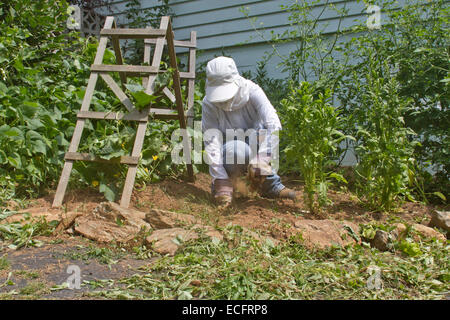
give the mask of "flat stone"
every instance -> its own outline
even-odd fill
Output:
[[[426,226],[421,224],[414,224],[413,227],[416,231],[426,238],[430,239],[431,238],[436,238],[436,239],[445,241],[446,239],[446,237],[441,233],[432,228]]]
[[[145,220],[155,229],[167,229],[180,227],[188,225],[197,224],[201,223],[199,219],[191,215],[178,213],[171,211],[155,209],[151,209],[145,216]]]
[[[359,226],[352,222],[343,222],[329,219],[321,220],[312,220],[306,219],[304,220],[299,220],[295,221],[294,226],[297,232],[301,233],[304,243],[308,247],[316,247],[322,249],[334,245],[343,246],[357,242],[354,236],[359,234]],[[356,235],[352,235],[349,229],[350,227]]]
[[[431,216],[432,216],[431,220],[429,224],[429,227],[435,227],[440,228],[446,231],[448,236],[450,233],[450,212],[448,211],[443,211],[433,210]]]
[[[93,216],[97,218],[102,217],[110,221],[115,222],[119,220],[126,225],[132,226],[138,229],[144,228],[148,230],[152,227],[145,220],[145,213],[134,209],[120,207],[119,205],[113,202],[102,202],[95,208],[93,212]]]
[[[152,234],[145,239],[146,244],[151,245],[154,250],[159,253],[165,255],[167,254],[173,256],[179,248],[179,244],[175,240],[177,238],[183,242],[191,240],[198,239],[202,233],[206,236],[210,238],[215,238],[220,241],[224,240],[223,239],[223,235],[217,230],[210,226],[198,225],[194,225],[191,229],[187,230],[182,228],[172,228],[155,230]]]
[[[18,211],[17,214],[8,217],[1,222],[10,223],[17,222],[26,223],[31,220],[25,220],[24,214],[29,214],[32,218],[36,218],[43,217],[45,218],[47,222],[54,221],[61,221],[61,210],[52,208],[44,208],[38,207],[36,208],[31,208]]]
[[[174,256],[177,250],[178,250],[179,246],[174,240],[177,238],[183,241],[187,241],[199,238],[198,234],[192,230],[187,230],[180,228],[171,228],[169,229],[161,229],[154,231],[151,235],[146,238],[146,242],[148,245],[152,245],[154,250],[160,254]]]
[[[435,238],[439,240],[445,240],[446,238],[444,235],[434,229],[421,224],[413,224],[412,227],[415,232],[428,239]],[[404,238],[406,230],[406,226],[402,223],[397,223],[396,225],[395,223],[395,228],[392,232],[391,230],[391,235],[396,239]],[[415,241],[419,241],[420,240],[418,236],[413,237]]]
[[[75,227],[74,228],[75,232],[82,235],[87,238],[95,241],[104,243],[114,241],[124,243],[122,242],[127,242],[133,239],[140,230],[133,226],[118,226],[117,223],[104,220],[97,220],[89,219],[83,216],[76,219]]]

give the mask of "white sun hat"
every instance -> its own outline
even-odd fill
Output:
[[[231,58],[220,56],[208,62],[206,69],[207,82],[206,83],[206,99],[211,102],[221,102],[229,100],[233,98],[239,90],[239,86],[237,85],[235,80],[239,79],[240,76],[235,63],[233,59]]]

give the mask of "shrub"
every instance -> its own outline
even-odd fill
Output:
[[[320,92],[315,91],[313,86],[306,82],[302,82],[299,87],[292,88],[290,95],[281,102],[282,108],[283,134],[288,142],[288,146],[284,150],[288,159],[293,162],[297,162],[305,182],[304,193],[305,200],[311,212],[319,212],[322,207],[330,202],[327,196],[328,187],[332,178],[345,182],[344,178],[335,172],[327,171],[327,167],[334,163],[329,156],[337,151],[337,146],[343,139],[352,137],[346,136],[339,130],[343,120],[340,116],[338,110],[330,104],[330,91]]]

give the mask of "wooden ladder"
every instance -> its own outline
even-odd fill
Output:
[[[68,151],[65,155],[65,162],[52,206],[61,207],[74,161],[91,161],[110,162],[94,155],[77,152],[81,138],[86,119],[120,120],[137,121],[138,125],[134,146],[130,156],[121,156],[120,163],[129,165],[120,203],[120,206],[127,208],[129,205],[149,119],[149,117],[157,119],[178,119],[181,128],[186,130],[186,122],[192,127],[194,114],[194,101],[196,32],[192,30],[190,41],[175,41],[170,18],[169,16],[162,17],[159,29],[146,28],[142,29],[129,29],[117,28],[113,16],[106,17],[104,28],[101,30],[99,43],[94,62],[91,66],[91,72],[83,100],[81,108],[77,115],[77,121]],[[122,90],[127,81],[127,76],[143,76],[143,86],[147,94],[152,94],[154,82],[158,73],[164,72],[160,68],[164,45],[167,45],[173,80],[174,95],[166,86],[162,92],[176,105],[176,109],[146,108],[140,111],[135,108],[132,102]],[[128,113],[114,112],[100,112],[88,111],[91,102],[99,75],[127,109]],[[124,65],[120,46],[119,39],[144,39],[144,63],[150,64],[151,44],[155,46],[151,65]],[[188,72],[179,72],[177,64],[175,46],[189,48]],[[106,65],[102,63],[108,40],[110,36],[115,54],[117,65]],[[190,181],[194,180],[193,169],[190,156],[190,139],[184,139],[185,147],[189,150],[186,159],[188,177]],[[181,87],[181,79],[187,79],[187,106],[186,114],[183,105]],[[119,72],[122,88],[118,85],[108,72]]]

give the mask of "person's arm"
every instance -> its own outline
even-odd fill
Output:
[[[250,96],[251,102],[258,113],[266,130],[266,134],[262,138],[262,140],[259,145],[258,158],[268,162],[273,159],[279,153],[277,152],[274,154],[272,151],[278,151],[279,138],[278,135],[280,129],[281,131],[281,124],[278,116],[275,109],[271,103],[262,89],[256,84],[255,87],[251,92]]]
[[[222,152],[223,138],[222,134],[219,129],[219,124],[217,112],[207,103],[203,100],[202,109],[202,131],[204,136],[205,150],[208,159],[209,169],[210,174],[213,178],[213,182],[217,179],[229,179],[228,175],[223,165]]]

